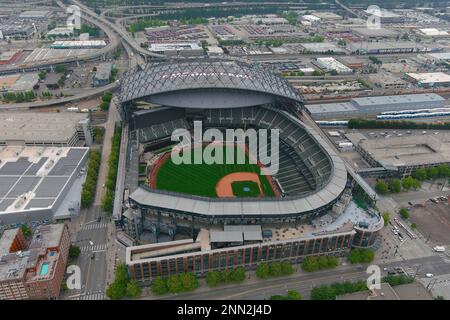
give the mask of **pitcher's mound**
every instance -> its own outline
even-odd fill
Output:
[[[220,179],[216,186],[216,193],[218,197],[258,197],[263,196],[260,179],[258,173],[246,172],[235,172],[227,175]]]

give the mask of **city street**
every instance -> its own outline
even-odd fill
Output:
[[[91,300],[105,299],[105,291],[107,284],[112,279],[115,265],[115,246],[113,228],[110,217],[105,214],[101,208],[101,200],[105,191],[103,186],[106,180],[108,168],[108,161],[111,150],[111,140],[114,133],[115,122],[118,120],[118,113],[115,104],[115,99],[113,99],[108,114],[108,120],[105,125],[105,131],[101,162],[100,166],[95,199],[93,207],[81,212],[86,214],[72,223],[72,229],[76,230],[76,237],[73,243],[81,248],[81,253],[77,261],[81,270],[82,282],[82,288],[73,292],[69,292],[68,296],[70,299]]]
[[[264,280],[257,280],[253,272],[249,279],[238,285],[230,285],[209,289],[204,283],[195,292],[173,295],[169,295],[162,297],[149,296],[142,299],[187,300],[199,300],[206,299],[225,300],[227,299],[240,300],[268,299],[273,295],[285,294],[289,290],[298,290],[305,300],[310,298],[311,289],[316,286],[337,282],[365,280],[368,276],[365,272],[365,266],[357,265],[345,265],[336,269],[320,271],[312,273],[299,272],[291,276]],[[445,259],[441,256],[436,254],[434,256],[387,263],[379,265],[381,269],[385,268],[402,267],[408,275],[412,276],[416,275],[417,278],[425,278],[425,273],[433,273],[435,276],[446,275],[450,273],[450,260]],[[382,276],[387,275],[382,270]]]

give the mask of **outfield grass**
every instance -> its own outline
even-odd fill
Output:
[[[159,189],[207,197],[217,197],[215,189],[218,182],[221,178],[229,174],[237,172],[253,172],[258,174],[260,178],[262,190],[265,196],[274,197],[275,195],[269,182],[266,176],[260,175],[260,168],[255,164],[249,164],[247,154],[245,164],[185,164],[175,165],[170,158],[162,165],[157,174],[157,180],[156,187]],[[235,155],[238,153],[235,146]],[[234,148],[232,146],[223,148]]]
[[[236,197],[259,197],[260,195],[260,189],[258,183],[257,183],[253,181],[236,181],[231,183],[231,185],[233,193]]]

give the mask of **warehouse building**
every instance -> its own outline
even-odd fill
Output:
[[[183,56],[199,56],[204,54],[204,50],[198,43],[194,42],[186,42],[184,43],[163,43],[151,44],[148,49],[149,51],[170,56],[180,55]]]
[[[320,57],[316,59],[316,62],[317,66],[324,70],[328,72],[335,70],[338,74],[350,74],[354,71],[332,57]]]
[[[348,44],[347,48],[351,53],[368,54],[388,54],[397,53],[432,52],[436,52],[442,49],[432,44],[423,45],[415,42],[409,41],[390,41],[368,42],[364,41],[362,42],[353,42]]]
[[[101,63],[97,68],[97,70],[92,80],[93,86],[96,87],[102,86],[106,85],[110,83],[111,72],[112,68],[112,63]]]
[[[56,49],[98,49],[102,48],[106,46],[106,42],[103,40],[99,40],[77,41],[70,41],[58,40],[53,43],[50,47]]]
[[[21,58],[21,54],[22,55],[20,50],[11,50],[9,51],[5,51],[1,53],[0,54],[0,65],[9,64],[13,63],[17,61]]]
[[[23,223],[40,223],[54,219],[71,217],[78,214],[81,194],[81,187],[83,180],[82,169],[86,164],[88,156],[89,148],[45,147],[11,146],[0,147],[0,225],[11,225]],[[60,207],[64,209],[62,213]]]
[[[381,72],[374,74],[370,74],[369,77],[370,82],[374,84],[376,87],[386,89],[402,89],[407,88],[410,84],[402,79],[393,75],[393,74],[385,72]]]
[[[65,147],[91,145],[92,141],[88,117],[86,114],[78,113],[71,113],[69,117],[67,113],[50,113],[20,112],[2,112],[0,115],[0,146],[60,146]]]
[[[411,110],[431,108],[439,108],[443,107],[445,103],[445,99],[437,94],[432,93],[430,94],[416,94],[406,95],[384,96],[369,97],[361,98],[354,98],[349,101],[351,102],[341,103],[313,104],[304,106],[315,120],[330,119],[349,119],[353,118],[375,116],[382,112],[389,111]]]
[[[408,175],[421,167],[431,167],[443,164],[450,164],[450,134],[446,133],[440,133],[437,135],[419,135],[387,138],[367,139],[362,138],[358,141],[353,141],[356,147],[356,149],[367,162],[374,167],[383,167],[387,169],[397,171],[399,175]]]
[[[445,87],[450,86],[450,75],[442,72],[430,72],[428,73],[407,73],[406,75],[407,79],[415,83],[419,86],[424,87]]]
[[[316,43],[303,43],[299,45],[304,48],[304,52],[305,51],[313,53],[329,53],[327,54],[334,53],[340,53],[344,54],[346,52],[343,48],[339,47],[333,43],[329,42],[318,42]]]
[[[46,37],[50,39],[53,38],[69,38],[73,36],[74,34],[74,32],[73,27],[58,27],[53,29],[46,34]]]

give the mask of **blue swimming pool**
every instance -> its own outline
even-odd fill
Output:
[[[44,276],[48,274],[49,267],[49,263],[45,262],[44,262],[41,267],[40,272],[40,276]]]

